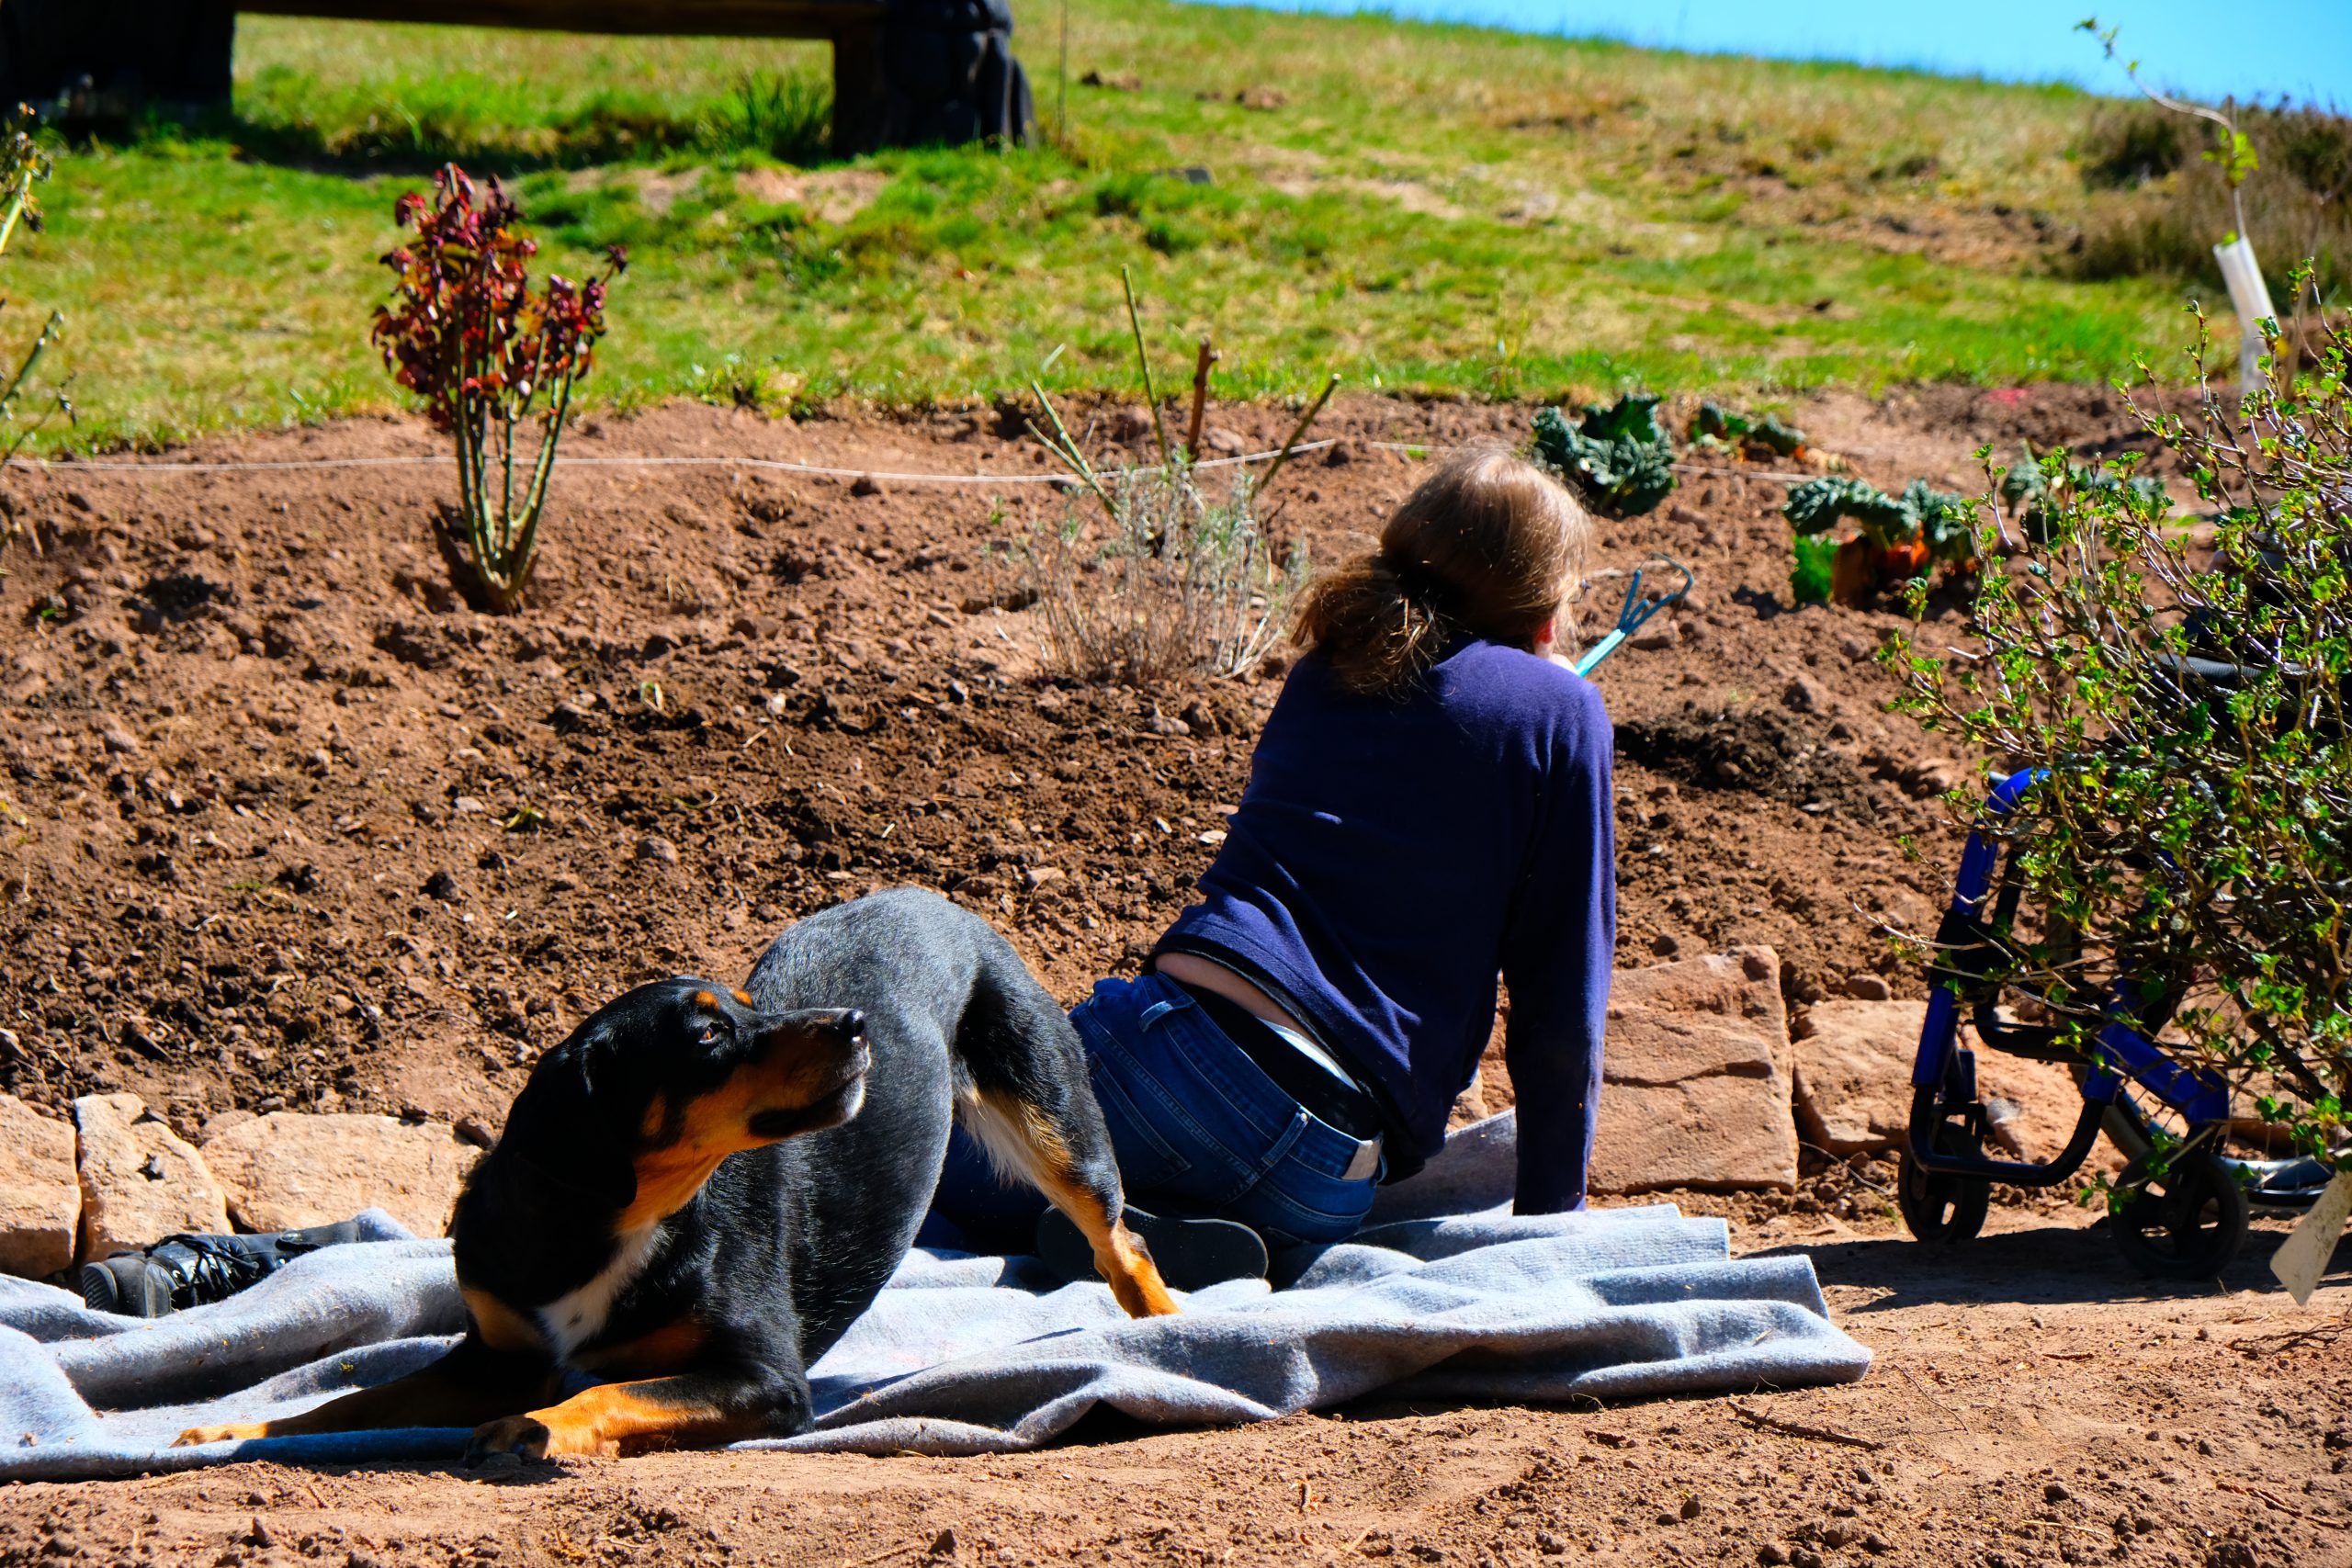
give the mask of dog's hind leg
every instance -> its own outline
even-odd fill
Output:
[[[979,1088],[958,1101],[958,1120],[980,1142],[999,1168],[1027,1181],[1076,1224],[1092,1249],[1097,1269],[1129,1316],[1169,1315],[1180,1311],[1145,1246],[1123,1223],[1124,1200],[1114,1158],[1097,1111],[1091,1118],[1092,1138],[1081,1137],[1084,1154],[1073,1147],[1072,1126],[1053,1109],[1007,1090]]]
[[[1085,1051],[1073,1027],[1009,949],[984,968],[957,1036],[957,1118],[986,1149],[1001,1171],[1026,1181],[1078,1225],[1093,1252],[1096,1267],[1129,1316],[1164,1315],[1179,1310],[1143,1242],[1124,1224],[1124,1197],[1111,1140],[1091,1089]]]

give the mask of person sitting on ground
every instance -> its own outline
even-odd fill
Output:
[[[1258,739],[1250,783],[1194,903],[1162,935],[1143,975],[1102,980],[1072,1013],[1119,1160],[1135,1225],[1178,1288],[1265,1269],[1266,1248],[1338,1243],[1360,1228],[1380,1182],[1408,1177],[1442,1145],[1450,1109],[1473,1077],[1492,1030],[1498,975],[1510,993],[1505,1057],[1518,1100],[1516,1213],[1535,1215],[1582,1207],[1593,1136],[1615,929],[1611,728],[1598,692],[1554,655],[1591,525],[1574,498],[1544,468],[1498,448],[1476,448],[1445,461],[1386,522],[1376,550],[1315,583],[1303,603],[1295,638],[1304,649]],[[1027,1191],[997,1183],[977,1145],[957,1132],[923,1242],[999,1252],[1036,1248],[1071,1278],[1091,1276],[1090,1253]]]

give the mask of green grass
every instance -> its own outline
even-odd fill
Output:
[[[48,193],[50,230],[13,247],[0,279],[25,306],[65,309],[81,446],[152,442],[394,406],[395,391],[364,342],[395,197],[447,155],[508,175],[557,270],[585,271],[608,242],[631,247],[592,400],[623,404],[684,392],[784,407],[841,397],[906,405],[1012,389],[1056,350],[1049,386],[1125,389],[1132,377],[1117,272],[1131,264],[1171,380],[1199,332],[1217,338],[1219,396],[1300,393],[1335,367],[1354,385],[1442,396],[1545,397],[1637,385],[1771,397],[1829,385],[2107,378],[2184,341],[2179,288],[2140,279],[2069,282],[2049,260],[2088,210],[2073,149],[2095,107],[2082,95],[1847,67],[1671,55],[1450,28],[1190,7],[1159,0],[1072,0],[1068,132],[1039,150],[899,152],[799,175],[778,158],[815,159],[826,62],[821,46],[601,39],[246,17],[241,25],[234,118],[65,152]],[[1020,40],[1050,128],[1057,103],[1051,7],[1030,4]],[[1087,69],[1141,77],[1133,92],[1079,85]],[[1244,88],[1282,95],[1271,110],[1237,102]],[[1189,185],[1171,170],[1205,166],[1215,183]],[[826,216],[848,187],[871,199]]]

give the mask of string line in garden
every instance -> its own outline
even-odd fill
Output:
[[[561,468],[688,467],[744,468],[893,483],[961,485],[1068,485],[1073,481],[1060,474],[939,474],[836,467],[745,456],[576,456],[565,458]],[[448,464],[446,457],[399,457],[169,463],[124,460],[82,460],[39,463],[43,471],[65,474],[96,471],[165,476],[390,468],[441,468]],[[1197,470],[1270,461],[1280,455],[1271,450],[1204,459],[1192,465]],[[1338,444],[1334,438],[1299,444],[1291,449],[1293,455],[1325,449]],[[1156,470],[1133,467],[1106,471],[1104,477],[1125,478]]]
[[[1069,485],[1069,478],[1057,474],[943,474],[844,468],[747,456],[582,456],[567,458],[561,468],[734,468],[901,484],[968,485]],[[35,466],[50,473],[111,472],[159,477],[375,468],[446,467],[446,457],[413,457],[322,458],[264,461],[164,462],[104,459],[36,462]],[[1717,468],[1676,461],[1675,471],[1701,476],[1766,480],[1793,485],[1817,476],[1758,469]],[[1356,445],[1416,456],[1452,451],[1453,444],[1363,440]],[[1274,448],[1257,452],[1204,459],[1192,466],[1197,470],[1267,462],[1280,455]],[[1292,447],[1293,455],[1329,449],[1346,438],[1326,438]],[[1132,466],[1105,473],[1105,477],[1127,478],[1152,470]]]
[[[1806,473],[1792,473],[1758,469],[1716,468],[1679,461],[1670,465],[1675,471],[1710,477],[1765,479],[1793,485],[1819,476]],[[1453,444],[1385,441],[1364,441],[1358,444],[1374,448],[1401,452],[1415,456],[1456,450]]]

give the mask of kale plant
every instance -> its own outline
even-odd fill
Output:
[[[1611,405],[1589,404],[1574,424],[1555,408],[1540,411],[1534,420],[1533,452],[1538,460],[1565,476],[1595,509],[1611,517],[1629,517],[1652,512],[1676,486],[1672,437],[1656,417],[1657,396],[1628,393]]]

